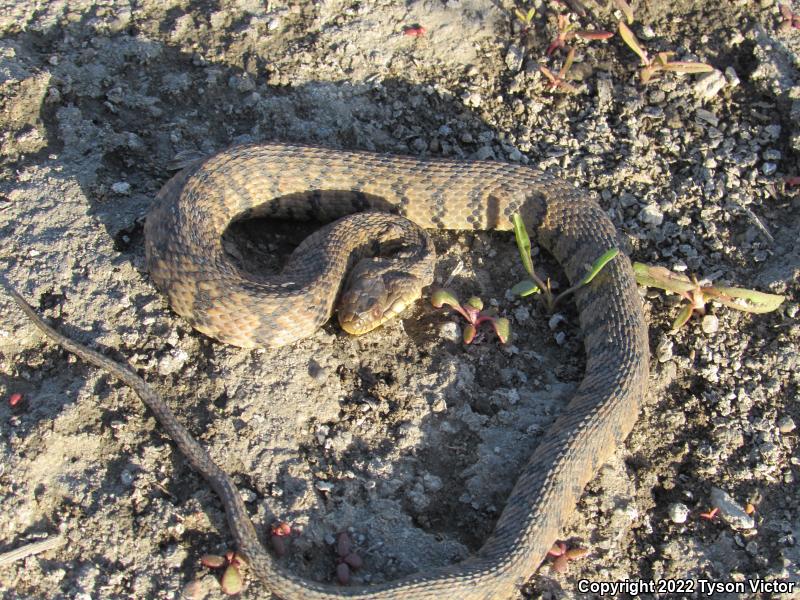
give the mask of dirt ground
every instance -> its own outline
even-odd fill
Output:
[[[699,597],[701,583],[800,582],[799,342],[800,198],[792,178],[800,173],[800,30],[786,25],[774,0],[634,2],[636,35],[651,54],[674,50],[677,60],[708,62],[719,71],[706,76],[666,73],[645,85],[638,79],[638,58],[617,36],[607,41],[569,40],[578,52],[568,75],[578,94],[550,88],[539,67],[561,68],[565,54],[545,55],[564,4],[541,1],[517,5],[538,10],[526,29],[507,0],[318,1],[193,0],[0,1],[0,270],[60,330],[131,365],[166,397],[181,419],[236,480],[263,540],[277,519],[296,528],[285,562],[296,574],[332,582],[336,567],[333,536],[347,530],[365,563],[353,582],[378,582],[462,560],[488,535],[524,462],[579,383],[584,365],[582,336],[573,307],[551,320],[537,300],[514,298],[508,291],[524,274],[509,234],[458,232],[436,235],[439,283],[460,269],[450,284],[463,298],[476,293],[511,319],[515,338],[505,347],[486,334],[468,348],[459,342],[455,318],[422,302],[393,324],[358,339],[345,336],[334,323],[290,348],[267,352],[228,348],[197,333],[171,311],[144,271],[142,221],[176,154],[210,153],[241,141],[277,140],[416,155],[492,159],[540,165],[596,193],[625,239],[632,259],[711,279],[788,296],[778,312],[754,316],[716,306],[673,335],[676,298],[644,291],[652,357],[650,392],[632,436],[589,485],[561,539],[590,553],[558,574],[549,563],[532,571],[523,598],[600,597],[583,587],[588,582],[689,580],[696,593],[642,593],[639,598]],[[0,552],[60,533],[66,545],[0,567],[2,598],[134,598],[223,597],[213,572],[199,564],[200,555],[233,549],[219,501],[177,452],[133,392],[52,345],[3,296],[0,301]],[[247,265],[273,264],[301,239],[308,226],[255,223],[230,231],[230,240]],[[613,3],[587,1],[580,28],[615,29],[620,16]],[[715,592],[714,598],[798,596],[734,591]],[[241,598],[265,597],[261,583],[249,579]],[[538,256],[539,267],[564,284],[555,262]],[[724,491],[735,506],[706,519]],[[753,517],[732,514],[751,503]]]

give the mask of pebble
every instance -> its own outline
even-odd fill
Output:
[[[479,160],[485,160],[489,158],[494,156],[494,152],[491,146],[487,145],[482,147],[477,150],[475,154],[475,158]]]
[[[733,67],[730,66],[725,69],[725,76],[730,87],[736,87],[740,84],[740,80],[736,72]]]
[[[127,182],[122,181],[116,182],[111,186],[112,191],[117,194],[124,195],[128,195],[131,190],[131,185]]]
[[[673,358],[673,348],[674,342],[668,338],[664,337],[657,346],[656,351],[656,355],[659,362],[662,363],[669,361]]]
[[[461,328],[459,327],[457,323],[451,321],[442,324],[440,328],[440,336],[444,339],[448,341],[457,342],[461,340],[462,336]]]
[[[682,503],[673,503],[669,506],[668,511],[669,517],[671,521],[677,524],[685,523],[687,519],[690,512],[688,507]]]
[[[551,330],[555,330],[559,324],[566,321],[565,317],[560,313],[555,313],[549,318],[548,325]]]
[[[647,25],[643,25],[640,30],[641,37],[646,40],[653,39],[656,35],[654,31],[651,26]]]
[[[121,472],[120,477],[122,483],[126,486],[130,486],[133,482],[134,478],[130,471],[126,469]]]
[[[505,58],[506,65],[510,71],[517,72],[521,70],[524,58],[524,51],[515,45],[511,45],[509,48]]]
[[[773,162],[765,162],[762,166],[762,172],[766,175],[771,175],[775,173],[777,169],[777,164]]]
[[[710,111],[700,108],[695,111],[695,115],[698,120],[708,123],[714,127],[717,127],[719,123],[719,119],[715,114]]]
[[[777,423],[779,431],[784,434],[789,433],[795,430],[796,425],[792,418],[788,416],[783,416]]]
[[[693,87],[694,94],[699,98],[705,100],[714,98],[725,86],[727,82],[723,73],[718,70],[714,70],[698,79],[695,83]]]
[[[755,528],[755,522],[752,516],[748,515],[742,507],[734,501],[732,497],[724,491],[714,486],[711,491],[711,501],[713,506],[719,509],[720,514],[727,523],[736,529],[748,530]]]
[[[518,306],[514,311],[514,318],[518,323],[522,323],[530,319],[530,313],[529,309],[525,306]]]
[[[179,349],[173,349],[159,361],[158,368],[159,374],[163,376],[171,374],[181,369],[188,359],[189,357],[185,350]]]
[[[655,226],[659,226],[663,223],[664,215],[656,204],[652,203],[644,207],[639,214],[639,218],[643,223]]]
[[[315,484],[315,487],[322,492],[331,492],[334,488],[334,484],[330,482],[324,481],[320,481]]]
[[[701,326],[703,331],[708,334],[716,333],[719,329],[719,322],[718,318],[714,315],[705,315],[702,320]]]
[[[480,94],[476,92],[464,92],[460,97],[467,106],[475,108],[480,107],[482,100],[482,98]]]
[[[556,333],[554,337],[557,344],[557,345],[561,346],[565,343],[566,339],[566,334],[562,331],[560,331]]]

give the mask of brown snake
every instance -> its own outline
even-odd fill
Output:
[[[233,219],[256,214],[302,218],[317,216],[332,217],[368,208],[391,209],[425,228],[470,229],[510,229],[510,215],[519,212],[540,243],[554,255],[572,283],[582,279],[587,265],[617,243],[615,228],[591,195],[534,168],[495,162],[432,160],[276,144],[238,146],[188,167],[164,185],[146,221],[146,249],[151,275],[176,309],[202,331],[238,345],[276,345],[276,331],[304,320],[320,319],[317,305],[269,294],[256,302],[248,295],[259,287],[248,281],[235,282],[241,275],[222,251],[220,236]],[[284,599],[362,598],[367,599],[509,599],[543,560],[574,508],[586,484],[632,430],[646,386],[649,357],[645,323],[630,261],[621,253],[589,284],[575,293],[587,354],[586,374],[573,398],[542,441],[523,470],[490,537],[475,555],[460,563],[421,572],[387,583],[364,587],[341,587],[304,580],[291,574],[263,548],[235,485],[179,422],[163,400],[133,371],[72,341],[50,328],[13,290],[6,288],[37,326],[65,348],[115,376],[137,391],[190,463],[220,496],[236,543],[252,569],[270,591]],[[306,323],[290,335],[306,335]]]

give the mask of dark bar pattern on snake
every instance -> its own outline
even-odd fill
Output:
[[[312,308],[318,299],[298,305],[296,297],[271,288],[265,279],[240,272],[225,254],[219,237],[232,220],[258,215],[332,218],[363,209],[393,210],[428,229],[510,229],[510,215],[519,212],[540,243],[556,257],[572,283],[581,279],[587,265],[618,243],[613,224],[591,195],[534,168],[495,162],[432,160],[276,144],[238,146],[190,166],[168,182],[160,192],[145,224],[147,263],[155,283],[167,296],[174,309],[200,330],[223,341],[242,346],[278,346],[312,333],[320,317]],[[444,598],[471,600],[511,598],[542,561],[573,510],[586,484],[631,431],[646,389],[649,357],[646,327],[630,261],[621,253],[589,284],[575,294],[587,353],[586,373],[576,393],[525,466],[492,533],[476,555],[458,564],[414,574],[388,583],[364,587],[342,587],[305,580],[293,575],[263,548],[234,484],[178,421],[163,400],[129,369],[73,342],[47,326],[14,291],[9,290],[36,325],[66,349],[105,370],[133,388],[154,413],[184,455],[221,498],[237,546],[266,587],[283,600],[337,598],[430,600]]]

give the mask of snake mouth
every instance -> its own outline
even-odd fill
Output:
[[[352,335],[362,335],[379,327],[404,311],[414,299],[409,300],[399,297],[390,302],[388,306],[384,303],[379,303],[374,297],[366,301],[371,303],[372,307],[364,311],[355,311],[350,303],[339,308],[338,317],[340,325],[345,332]]]

